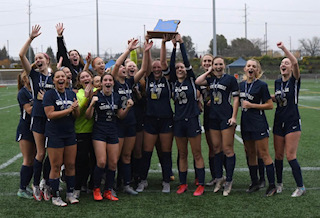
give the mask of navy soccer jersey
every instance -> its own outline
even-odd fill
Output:
[[[247,83],[246,81],[242,81],[239,85],[240,89],[240,102],[246,100],[252,103],[258,104],[262,104],[268,101],[271,97],[268,89],[268,85],[264,82],[260,80],[256,80],[251,83]],[[254,109],[256,108],[242,109],[241,120],[241,130],[251,132],[261,132],[265,131],[269,129],[264,110]]]
[[[128,99],[132,99],[133,97],[132,87],[134,86],[134,77],[130,77],[125,79],[125,83],[123,84],[122,85],[119,81],[115,81],[114,90],[115,93],[116,91],[119,95],[121,100],[121,106],[124,110],[126,107],[127,101]],[[136,123],[135,113],[134,111],[135,107],[133,106],[128,112],[127,116],[122,120],[120,118],[118,122],[120,124],[132,125]]]
[[[146,90],[147,102],[147,116],[162,118],[172,118],[173,114],[170,102],[171,96],[171,87],[168,80],[164,77],[162,77],[158,80],[155,79],[153,74],[151,71],[151,73],[147,78],[146,84],[147,84]]]
[[[211,97],[210,110],[209,115],[210,119],[228,120],[232,117],[233,109],[231,103],[231,97],[234,96],[238,96],[239,94],[239,89],[237,81],[233,76],[227,74],[223,74],[221,78],[214,77],[216,76],[206,78],[208,86],[210,87]]]
[[[45,130],[45,136],[50,137],[68,138],[71,134],[75,134],[75,130],[74,125],[75,120],[71,113],[66,116],[56,119],[47,119]],[[66,88],[64,93],[59,92],[55,89],[51,89],[46,92],[43,99],[43,103],[42,101],[44,107],[49,106],[54,106],[54,110],[57,111],[61,111],[71,107],[72,104],[74,99],[76,99],[76,94],[73,92],[67,89]]]
[[[282,82],[282,78],[276,80],[275,83],[275,95],[277,106],[275,114],[275,122],[282,122],[299,120],[300,118],[298,107],[298,98],[300,87],[301,82],[300,77],[297,81],[294,76],[291,76],[286,82]]]
[[[29,76],[30,78],[30,85],[32,90],[32,94],[34,99],[34,103],[32,113],[32,117],[37,116],[41,117],[45,117],[44,109],[43,108],[42,101],[37,99],[38,92],[41,90],[43,91],[47,91],[54,88],[52,77],[53,76],[49,75],[46,76],[41,73],[36,71],[33,68],[30,72]]]
[[[24,105],[27,104],[33,105],[33,100],[31,92],[25,87],[23,87],[18,93],[17,99],[19,104],[20,110],[20,120],[17,129],[17,135],[21,135],[19,134],[26,135],[32,135],[30,128],[31,121],[31,117],[24,109]]]

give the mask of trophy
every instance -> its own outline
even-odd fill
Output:
[[[153,31],[147,31],[147,34],[151,36],[151,38],[163,38],[163,35],[168,34],[173,36],[174,35],[178,34],[177,29],[180,22],[180,20],[172,20],[164,21],[161,19],[159,19],[157,24]]]

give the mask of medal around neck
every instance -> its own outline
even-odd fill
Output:
[[[161,19],[159,19],[157,24],[153,31],[147,31],[147,34],[151,36],[151,38],[164,38],[162,37],[166,34],[173,35],[171,36],[178,34],[177,29],[180,22],[180,20],[170,20],[164,21]]]

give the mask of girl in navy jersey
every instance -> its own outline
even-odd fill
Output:
[[[234,137],[236,124],[236,120],[239,104],[239,90],[237,80],[232,76],[224,72],[225,67],[224,60],[220,57],[215,57],[213,60],[213,65],[208,71],[197,78],[196,84],[201,85],[207,85],[210,87],[211,95],[210,109],[209,116],[210,120],[209,125],[211,138],[214,148],[215,155],[214,159],[216,182],[214,192],[218,192],[224,182],[223,173],[223,155],[226,154],[226,181],[223,193],[224,196],[228,196],[231,191],[233,179],[232,180],[236,159],[234,151]],[[233,98],[233,107],[231,104],[231,95]],[[209,73],[212,76],[208,77]]]
[[[170,193],[170,177],[172,165],[172,159],[171,155],[173,135],[173,114],[170,102],[172,90],[169,81],[169,72],[163,75],[161,63],[166,63],[165,41],[171,40],[167,36],[162,42],[160,58],[160,61],[154,61],[151,65],[151,56],[149,60],[149,65],[152,68],[152,72],[148,71],[146,75],[146,93],[147,99],[146,110],[144,139],[143,152],[141,163],[141,174],[140,176],[141,180],[136,190],[137,192],[141,192],[148,186],[147,177],[150,165],[153,149],[159,136],[162,152],[162,159],[163,187],[162,192],[166,193]]]
[[[244,79],[240,84],[240,97],[242,110],[241,121],[241,133],[245,148],[247,152],[248,158],[251,183],[247,191],[249,193],[259,190],[259,185],[257,173],[258,168],[257,157],[257,151],[258,151],[266,167],[267,176],[269,182],[269,186],[266,191],[266,196],[270,196],[274,195],[276,191],[274,173],[274,166],[270,155],[268,146],[269,128],[264,111],[265,110],[271,110],[273,107],[272,101],[267,84],[259,79],[262,75],[260,63],[254,59],[248,60],[244,69],[245,74]]]
[[[292,169],[292,173],[297,185],[297,189],[292,193],[291,197],[298,197],[305,194],[306,190],[303,184],[301,169],[296,157],[298,146],[301,134],[301,130],[300,117],[298,107],[298,98],[301,81],[300,78],[300,73],[297,59],[287,49],[281,41],[276,45],[281,49],[282,49],[287,57],[283,59],[280,65],[281,78],[275,81],[275,95],[273,99],[277,104],[274,120],[273,132],[274,136],[275,164],[277,179],[277,193],[281,193],[283,188],[282,177],[283,165],[284,151],[286,151],[286,157]]]
[[[36,150],[34,139],[32,132],[30,129],[31,119],[31,114],[33,103],[33,99],[29,82],[28,75],[24,72],[18,76],[18,88],[19,92],[17,98],[19,103],[20,109],[20,119],[19,124],[17,128],[16,140],[19,144],[20,149],[23,156],[23,161],[20,172],[20,187],[17,195],[22,198],[33,199],[32,192],[27,191],[27,187],[31,180],[33,173],[33,161],[35,156]]]
[[[67,67],[69,68],[72,74],[72,83],[74,89],[76,85],[76,79],[77,75],[84,67],[84,63],[82,58],[78,51],[74,49],[74,50],[67,51],[64,40],[63,34],[65,27],[64,29],[63,23],[59,23],[56,25],[57,37],[57,45],[58,47],[57,58],[59,61],[60,57],[63,57],[62,66]]]
[[[201,95],[203,102],[203,106],[201,101],[201,108],[203,111],[203,127],[205,131],[206,141],[208,145],[209,151],[209,166],[212,179],[205,185],[209,186],[213,186],[216,182],[216,178],[214,170],[214,155],[215,155],[213,146],[210,134],[209,122],[210,102],[211,102],[210,87],[208,86],[201,86],[199,87],[201,94]],[[212,65],[214,57],[210,54],[207,54],[202,57],[201,62],[201,66],[205,71],[206,72]]]
[[[32,31],[29,38],[20,51],[19,55],[21,60],[22,66],[26,73],[31,78],[30,82],[34,104],[32,110],[32,114],[31,129],[33,133],[37,149],[36,156],[34,160],[34,170],[33,193],[34,197],[37,201],[41,201],[42,198],[39,186],[43,161],[46,153],[45,146],[45,140],[44,133],[45,129],[46,117],[43,107],[42,102],[43,96],[46,91],[54,88],[51,76],[48,71],[50,60],[48,55],[44,53],[40,53],[36,54],[35,59],[35,65],[38,71],[34,70],[31,66],[26,56],[29,47],[34,38],[38,37],[41,33],[40,31],[41,27],[38,25],[32,26]],[[47,185],[46,184],[43,194],[44,200],[50,200],[50,193]]]
[[[181,194],[187,191],[188,185],[187,185],[188,155],[188,140],[190,143],[192,152],[196,167],[195,168],[198,180],[198,186],[196,190],[193,194],[195,196],[199,196],[203,194],[204,190],[204,182],[205,176],[204,163],[201,151],[201,130],[199,117],[200,111],[198,104],[198,97],[200,96],[200,92],[196,89],[194,73],[187,57],[186,50],[180,34],[177,34],[173,40],[174,46],[170,62],[170,69],[176,73],[170,73],[171,80],[174,84],[173,89],[173,93],[175,105],[174,128],[174,134],[178,149],[179,155],[179,173],[180,185],[177,191],[177,194]],[[183,58],[183,63],[179,63],[175,64],[176,42],[179,42],[182,56]]]
[[[46,138],[46,144],[48,148],[48,152],[51,168],[49,180],[52,191],[52,204],[59,206],[64,206],[68,205],[61,199],[59,192],[60,170],[63,163],[65,166],[65,178],[67,185],[66,201],[72,204],[80,202],[73,196],[73,192],[75,181],[75,162],[77,150],[74,123],[75,119],[79,114],[78,102],[76,99],[76,94],[72,91],[66,88],[66,76],[64,72],[59,70],[53,74],[53,81],[55,85],[55,89],[52,89],[46,92],[43,99],[43,104],[47,119],[45,134]]]
[[[100,201],[104,198],[117,202],[118,198],[112,193],[119,152],[119,145],[117,121],[117,117],[123,119],[133,105],[133,101],[130,99],[127,100],[126,108],[122,108],[122,104],[120,96],[117,92],[113,92],[114,82],[113,76],[106,72],[101,78],[102,86],[102,90],[97,92],[97,94],[93,97],[89,106],[86,112],[87,119],[91,119],[94,115],[95,122],[94,122],[92,138],[97,161],[97,165],[94,172],[94,185],[93,196],[95,201]],[[106,165],[108,168],[106,171],[106,189],[102,197],[100,189],[101,181]]]
[[[131,155],[134,148],[136,137],[136,126],[135,111],[133,106],[128,112],[127,116],[122,120],[118,120],[118,132],[120,152],[119,157],[120,155],[118,171],[119,170],[118,178],[119,177],[117,186],[119,187],[121,182],[121,178],[123,177],[124,183],[124,192],[133,195],[139,194],[130,187],[131,175]],[[133,100],[132,92],[133,94],[132,87],[143,77],[147,70],[148,61],[149,55],[149,50],[152,46],[152,42],[150,43],[146,43],[145,50],[143,57],[142,66],[140,70],[133,76],[127,78],[127,74],[126,69],[122,64],[125,60],[132,50],[136,49],[138,43],[138,39],[133,39],[129,41],[128,46],[126,50],[117,60],[112,71],[112,75],[114,76],[115,80],[114,91],[118,93],[121,99],[122,104],[122,108],[126,108],[127,100],[129,99]]]

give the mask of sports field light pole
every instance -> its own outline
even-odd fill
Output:
[[[28,7],[29,22],[29,37],[31,33],[31,1],[29,0]],[[32,62],[31,57],[31,46],[29,46],[28,53],[29,62],[31,63]]]
[[[213,56],[217,56],[217,48],[216,33],[216,21],[215,6],[215,0],[213,0]]]
[[[96,17],[97,31],[97,56],[99,56],[99,29],[98,14],[98,0],[96,0]]]

